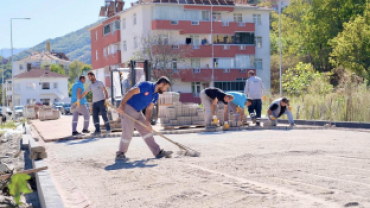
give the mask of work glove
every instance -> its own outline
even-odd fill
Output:
[[[268,117],[272,120],[277,120],[275,119],[277,118],[272,115],[271,115]]]
[[[225,121],[224,123],[224,127],[225,129],[229,129],[229,126],[228,121]]]
[[[105,100],[104,104],[107,108],[108,107],[110,103],[109,102],[108,100]]]
[[[237,113],[241,113],[243,109],[241,107],[237,107],[236,112]]]
[[[75,102],[77,106],[77,108],[80,107],[80,100],[78,100]]]
[[[267,101],[267,97],[264,95],[262,98],[263,101]]]
[[[291,113],[292,111],[292,107],[288,106],[288,108],[290,111]]]
[[[218,124],[218,120],[216,115],[214,115],[213,118],[213,122],[214,124]]]

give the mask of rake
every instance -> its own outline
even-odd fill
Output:
[[[124,112],[123,111],[122,115],[125,116],[131,120],[147,129],[149,131],[151,131],[155,133],[165,139],[171,143],[175,145],[180,149],[180,153],[185,156],[194,157],[199,157],[201,153],[186,146],[182,144],[176,142],[170,139],[159,132],[158,132],[153,129],[151,129],[146,125],[141,122],[130,116]],[[116,107],[112,106],[113,105],[108,104],[108,106],[114,109],[118,112]]]

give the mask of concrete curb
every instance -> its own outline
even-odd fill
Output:
[[[35,173],[38,194],[39,196],[39,200],[42,208],[63,208],[65,207],[61,198],[53,181],[49,171],[48,170],[45,170]],[[38,142],[34,140],[30,134],[25,134],[22,139],[22,143],[23,147],[28,148],[30,151],[31,147],[30,143],[36,143]],[[39,159],[41,160],[32,160],[32,164],[33,168],[38,168],[46,166],[46,165],[43,159]],[[26,146],[26,144],[27,139],[28,140],[28,144]]]

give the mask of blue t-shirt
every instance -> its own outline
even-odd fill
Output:
[[[235,92],[229,92],[226,94],[230,94],[234,96],[234,98],[232,102],[234,104],[242,108],[244,108],[246,100],[247,100],[247,96],[243,93]]]
[[[76,102],[77,100],[77,90],[80,89],[81,89],[81,94],[83,93],[85,89],[84,90],[84,86],[82,82],[81,81],[77,81],[72,87],[71,98],[71,102],[72,104]],[[83,105],[87,103],[87,101],[85,97],[80,100],[80,104]]]
[[[127,105],[128,104],[138,111],[140,111],[146,108],[149,104],[154,103],[154,105],[157,101],[159,96],[158,93],[154,93],[156,84],[152,82],[141,82],[137,84],[133,87],[137,87],[140,89],[140,93],[133,96],[131,99],[127,101]]]

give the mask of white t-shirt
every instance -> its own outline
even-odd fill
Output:
[[[86,91],[91,92],[92,92],[93,98],[93,102],[97,102],[103,100],[105,100],[105,96],[103,90],[104,86],[103,82],[99,81],[96,80],[95,83],[91,83],[86,89]]]

